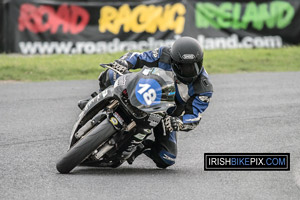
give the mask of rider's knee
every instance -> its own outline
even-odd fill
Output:
[[[156,163],[157,167],[162,168],[166,168],[171,166],[175,164],[176,155],[173,154],[165,150],[161,150],[158,155],[156,160],[155,158],[154,162]]]
[[[113,85],[116,80],[119,76],[118,74],[110,69],[109,69],[105,71],[100,74],[98,78],[99,82],[100,90],[102,91],[108,87],[108,86]]]

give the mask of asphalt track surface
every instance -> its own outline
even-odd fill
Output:
[[[300,72],[287,72],[283,73],[258,73],[223,75],[211,75],[215,91],[210,105],[204,115],[200,125],[194,131],[178,133],[178,156],[175,165],[165,170],[157,169],[153,163],[143,155],[137,158],[133,165],[125,164],[117,169],[103,169],[83,167],[77,167],[70,175],[63,175],[56,172],[55,164],[58,158],[67,150],[70,132],[79,112],[76,104],[78,99],[84,98],[93,91],[97,89],[97,81],[67,81],[34,83],[4,82],[0,83],[0,199],[177,199],[300,199]],[[214,152],[286,152],[291,153],[291,171],[204,171],[204,154]]]

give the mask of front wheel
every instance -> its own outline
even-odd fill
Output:
[[[70,148],[68,152],[64,154],[62,158],[57,162],[56,167],[59,172],[63,174],[64,174],[68,173],[88,157],[95,150],[104,142],[117,131],[115,129],[113,126],[108,120],[109,119],[106,119],[94,128],[88,134],[78,141],[75,145]]]

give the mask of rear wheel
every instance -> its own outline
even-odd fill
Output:
[[[83,161],[95,150],[104,142],[117,131],[115,129],[113,126],[108,120],[109,119],[106,119],[94,128],[75,144],[75,145],[70,148],[68,152],[64,154],[62,158],[57,162],[56,167],[59,172],[64,174],[68,173]]]

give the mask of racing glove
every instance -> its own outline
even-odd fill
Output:
[[[183,129],[183,123],[181,119],[177,117],[173,117],[169,116],[170,117],[166,117],[164,120],[165,128],[170,132],[175,131],[179,131]]]
[[[110,69],[108,69],[100,73],[99,77],[98,77],[100,89],[100,91],[102,91],[110,85],[112,84],[110,79],[109,77],[109,73],[113,73],[112,74],[113,80],[114,81],[121,75],[129,73],[128,66],[128,64],[126,60],[122,59],[117,59],[112,63],[108,66],[121,73],[116,73],[116,72]],[[108,71],[110,70],[110,72]]]
[[[110,67],[117,71],[121,73],[118,75],[121,75],[129,73],[128,68],[129,66],[127,61],[123,59],[119,59],[115,60],[110,66],[112,66]]]

